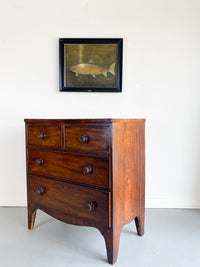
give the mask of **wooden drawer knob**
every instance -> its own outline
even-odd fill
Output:
[[[91,202],[86,205],[86,209],[89,211],[94,211],[97,205],[98,204],[94,201],[95,202]]]
[[[85,166],[85,168],[84,166],[82,170],[83,174],[85,174],[86,175],[94,173],[93,172],[93,170],[91,166]]]
[[[82,135],[84,136],[80,136],[79,139],[80,143],[87,143],[89,141],[89,137],[86,135]]]
[[[39,166],[43,166],[44,164],[44,160],[42,159],[36,159],[35,162],[36,165]]]
[[[45,192],[44,188],[40,188],[42,187],[39,188],[35,190],[35,194],[39,196],[39,195],[42,196],[43,196]]]
[[[44,139],[42,140],[46,139],[46,133],[40,133],[37,135],[38,139]]]

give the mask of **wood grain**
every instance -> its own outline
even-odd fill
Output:
[[[108,151],[109,149],[109,128],[107,127],[91,127],[81,126],[83,127],[77,126],[67,126],[69,127],[65,127],[65,148],[82,150],[99,151]],[[89,137],[87,142],[80,142],[80,137],[84,137],[85,136]]]
[[[24,118],[24,122],[29,123],[36,123],[43,124],[45,123],[49,125],[50,124],[67,124],[72,125],[70,124],[75,124],[79,125],[80,124],[87,125],[94,124],[98,125],[102,124],[103,125],[113,123],[145,123],[145,119],[114,119],[108,118],[90,119],[33,119],[29,118],[25,119]]]
[[[70,179],[74,181],[96,185],[100,185],[104,186],[109,187],[109,169],[108,158],[79,155],[64,153],[53,152],[33,150],[28,150],[28,171],[33,172],[40,174],[53,176]],[[84,174],[84,168],[90,166],[92,169],[92,173]],[[43,166],[35,165],[37,160],[43,161]]]
[[[112,229],[107,230],[102,233],[106,243],[108,259],[109,263],[114,264],[117,259],[119,244],[121,230],[124,224],[130,223],[135,218],[137,230],[139,235],[143,235],[144,231],[145,195],[145,156],[144,151],[145,147],[144,124],[129,123],[129,124],[116,123],[112,125],[112,211],[113,209],[112,218]]]
[[[42,146],[53,147],[61,147],[61,127],[59,126],[33,126],[29,125],[27,131],[28,141],[28,145]],[[39,135],[41,134],[45,134],[45,138],[44,139],[40,139]]]
[[[42,207],[48,209],[51,215],[51,211],[55,210],[63,214],[63,218],[66,214],[70,217],[78,218],[82,219],[85,223],[85,225],[89,225],[92,220],[95,225],[109,226],[109,193],[99,190],[86,188],[86,187],[76,185],[60,182],[56,182],[50,179],[41,178],[41,177],[28,176],[28,195],[29,203],[34,203],[34,209],[37,208],[37,209]],[[96,202],[96,207],[91,211],[87,209],[87,205],[92,202]],[[35,193],[40,187],[45,188],[45,192],[42,196]],[[33,224],[33,218],[31,221],[31,227]]]

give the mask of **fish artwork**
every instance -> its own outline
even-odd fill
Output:
[[[88,63],[81,63],[76,65],[69,68],[72,72],[76,73],[76,76],[80,75],[78,74],[87,75],[92,75],[93,79],[94,78],[98,75],[103,74],[106,78],[108,72],[112,74],[113,75],[115,75],[115,63],[113,63],[108,67],[104,67],[94,64],[94,62],[91,58]]]

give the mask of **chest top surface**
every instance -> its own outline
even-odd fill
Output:
[[[145,119],[120,119],[114,118],[116,119],[108,118],[90,119],[53,119],[35,119],[27,118],[23,120],[27,123],[62,123],[69,124],[67,123],[84,124],[88,124],[103,123],[101,124],[108,123],[136,123],[145,122]]]

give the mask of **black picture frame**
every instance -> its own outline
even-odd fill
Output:
[[[122,74],[123,42],[123,38],[59,38],[59,91],[62,92],[122,92]],[[93,54],[94,60],[93,58],[89,56]],[[106,63],[104,65],[100,63]]]

